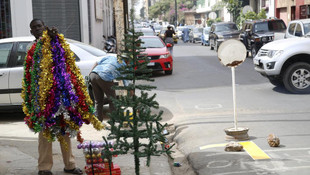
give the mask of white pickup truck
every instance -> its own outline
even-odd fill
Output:
[[[286,89],[292,93],[310,93],[310,32],[303,37],[284,39],[279,40],[268,43],[263,46],[253,60],[255,66],[255,70],[257,71],[269,79],[271,83],[277,86],[280,85],[284,85]]]

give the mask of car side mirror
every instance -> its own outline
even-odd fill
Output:
[[[167,43],[166,46],[168,47],[172,47],[172,44],[171,43]]]

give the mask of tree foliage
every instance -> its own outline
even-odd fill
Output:
[[[241,27],[244,21],[249,20],[265,19],[267,18],[266,12],[263,8],[258,14],[252,11],[249,11],[245,14],[244,15],[241,11],[239,17],[237,20],[236,24],[240,26]]]
[[[152,18],[157,19],[155,18],[163,19],[171,22],[173,18],[174,20],[175,14],[175,1],[173,0],[163,0],[156,2],[154,5],[149,8],[149,17]],[[190,10],[194,5],[194,1],[182,0],[177,0],[177,6],[178,12],[177,10],[178,16],[178,21],[184,21],[184,12]]]

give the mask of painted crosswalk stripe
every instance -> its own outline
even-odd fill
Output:
[[[266,153],[257,146],[254,142],[250,141],[248,142],[239,142],[243,147],[244,151],[245,149],[247,153],[255,160],[267,159],[271,159]]]
[[[255,160],[268,159],[272,159],[261,149],[252,141],[246,141],[244,142],[237,142],[240,143],[242,145],[244,150]],[[224,147],[228,144],[226,143],[223,143],[219,144],[213,144],[202,146],[201,145],[200,150],[209,149],[209,148]]]

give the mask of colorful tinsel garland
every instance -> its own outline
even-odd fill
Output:
[[[38,41],[34,43],[28,51],[24,64],[24,75],[22,84],[23,86],[21,97],[24,99],[23,110],[26,116],[24,119],[29,128],[36,133],[42,131],[44,136],[50,141],[55,141],[55,138],[62,143],[66,144],[63,138],[64,135],[68,135],[72,137],[76,136],[80,142],[83,142],[79,130],[83,123],[89,124],[92,123],[95,129],[100,130],[104,128],[104,126],[94,115],[94,107],[86,89],[85,83],[79,69],[76,65],[74,55],[62,34],[57,34],[55,38],[51,38],[46,30]]]

